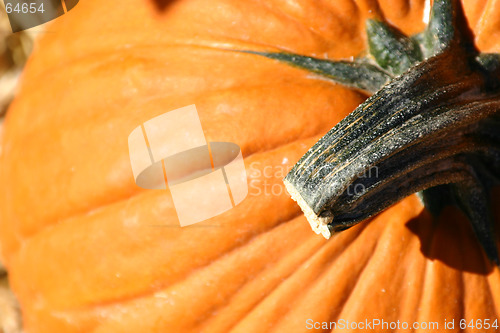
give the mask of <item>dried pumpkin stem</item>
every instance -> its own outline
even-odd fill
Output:
[[[490,207],[489,194],[500,173],[500,57],[492,54],[480,54],[475,48],[459,2],[448,0],[435,0],[429,26],[422,34],[409,38],[383,22],[372,20],[367,21],[368,42],[371,59],[347,63],[283,53],[257,53],[302,68],[340,83],[375,93],[331,130],[304,155],[284,180],[287,189],[304,211],[314,230],[328,238],[331,234],[348,228],[388,207],[406,196],[419,192],[423,202],[437,215],[445,205],[452,203],[459,206],[472,223],[473,229],[487,256],[496,263],[500,264],[494,233],[494,225]]]

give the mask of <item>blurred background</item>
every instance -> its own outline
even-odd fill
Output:
[[[3,3],[1,3],[0,10],[0,117],[4,116],[8,106],[13,97],[18,78],[27,59],[32,49],[34,32],[23,31],[16,33],[12,32]]]
[[[24,31],[13,33],[12,32],[5,9],[3,1],[0,4],[0,126],[3,121],[6,111],[15,94],[18,80],[27,59],[32,49],[33,41],[36,32],[32,31]],[[22,332],[19,308],[16,300],[9,287],[7,274],[1,262],[0,257],[0,333],[18,333]]]

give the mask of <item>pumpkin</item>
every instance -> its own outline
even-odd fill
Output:
[[[367,20],[367,34],[370,57],[358,59],[352,62],[327,60],[283,52],[272,53],[248,51],[297,66],[335,81],[375,93],[335,126],[306,153],[284,180],[287,189],[304,211],[314,230],[328,238],[333,233],[344,230],[374,215],[407,196],[417,192],[427,209],[437,217],[446,206],[455,205],[469,218],[474,231],[486,254],[495,264],[500,265],[490,198],[491,189],[500,182],[499,127],[500,103],[498,98],[500,75],[500,54],[480,52],[475,46],[460,3],[452,0],[436,0],[433,5],[428,26],[423,32],[411,37],[405,36],[384,22],[372,19]]]
[[[125,2],[86,0],[52,23],[40,37],[25,70],[21,87],[6,117],[1,146],[0,239],[3,259],[9,271],[11,286],[20,300],[26,332],[308,332],[319,323],[342,322],[418,322],[423,326],[454,322],[454,331],[474,331],[470,323],[490,321],[489,332],[500,315],[500,271],[484,255],[464,214],[452,207],[446,207],[436,219],[422,205],[416,196],[407,197],[382,213],[327,240],[312,233],[303,214],[284,189],[282,181],[287,172],[317,140],[367,98],[368,94],[314,76],[298,68],[239,50],[283,52],[341,60],[358,55],[366,48],[365,21],[369,18],[385,19],[408,36],[423,31],[424,1],[287,1],[185,0],[162,2],[132,0]],[[160,114],[195,103],[208,141],[234,142],[240,146],[246,164],[249,187],[248,198],[226,213],[181,229],[169,191],[143,190],[134,183],[126,137],[138,125]],[[484,52],[500,52],[499,9],[495,1],[463,1],[467,19],[474,32],[476,45]],[[367,331],[405,330],[401,328],[372,326]],[[493,190],[492,201],[497,203],[499,191]],[[500,219],[497,204],[495,216]]]

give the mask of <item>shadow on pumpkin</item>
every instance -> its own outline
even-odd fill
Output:
[[[158,10],[160,11],[164,11],[172,4],[177,0],[152,0],[155,4]]]
[[[469,221],[457,208],[450,206],[444,209],[438,218],[434,218],[427,210],[423,210],[421,214],[407,223],[406,225],[413,233],[419,237],[421,245],[420,250],[426,258],[433,260],[438,260],[450,267],[458,270],[470,272],[483,275],[487,275],[493,270],[494,264],[487,258],[474,234]],[[494,207],[495,211],[496,221],[500,221],[500,208]],[[497,243],[500,243],[499,236],[497,231]],[[500,225],[497,223],[496,229],[499,230]]]

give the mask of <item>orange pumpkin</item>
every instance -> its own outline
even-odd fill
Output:
[[[86,0],[50,25],[40,37],[25,72],[20,90],[7,115],[1,147],[0,237],[3,255],[13,288],[20,300],[27,332],[307,332],[311,322],[383,320],[387,322],[438,322],[439,327],[453,320],[457,332],[461,320],[494,320],[500,317],[500,271],[486,260],[464,216],[450,206],[436,223],[413,195],[369,221],[337,235],[328,241],[312,233],[300,210],[284,190],[281,178],[308,148],[367,97],[362,93],[313,77],[304,71],[254,55],[234,52],[227,49],[282,50],[319,57],[346,58],[358,55],[365,49],[364,21],[370,17],[383,18],[409,35],[422,31],[424,1],[312,1],[179,0],[158,4],[150,0],[132,0],[125,2]],[[188,104],[196,104],[208,141],[232,141],[241,147],[247,168],[249,196],[229,212],[192,226],[180,228],[169,191],[141,190],[133,181],[126,138],[133,129],[148,119]],[[500,52],[500,9],[495,1],[464,1],[464,9],[481,51]],[[382,331],[379,326],[366,331]]]

